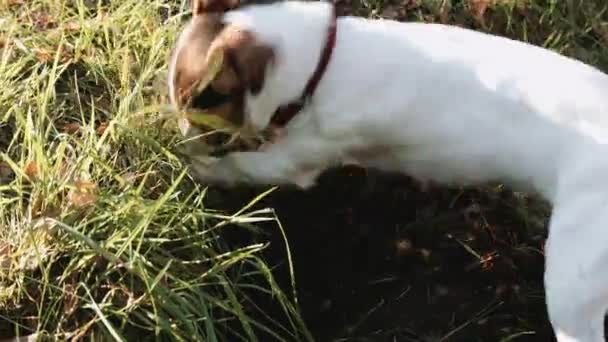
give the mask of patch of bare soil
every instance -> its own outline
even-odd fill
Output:
[[[553,339],[545,308],[542,283],[544,263],[543,248],[549,209],[545,202],[497,187],[466,189],[436,187],[428,192],[420,192],[410,178],[397,175],[370,175],[356,167],[329,171],[323,175],[318,186],[307,192],[283,189],[271,194],[261,205],[274,207],[287,233],[294,259],[299,298],[305,319],[318,341],[496,341],[511,338],[517,341],[549,341]],[[285,264],[281,235],[275,227],[267,230],[273,242],[266,257],[271,264]],[[235,204],[247,199],[246,191],[222,191],[222,208],[226,207],[227,195]],[[280,281],[288,287],[289,281],[285,266]]]

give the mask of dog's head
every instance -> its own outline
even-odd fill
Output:
[[[169,88],[172,105],[179,110],[192,110],[218,116],[235,126],[242,127],[246,122],[244,110],[244,97],[248,92],[254,95],[260,92],[263,87],[266,68],[274,59],[273,48],[257,40],[252,33],[223,21],[224,12],[239,6],[239,0],[192,0],[192,19],[181,34],[173,51],[169,71]],[[208,83],[208,85],[201,87],[201,82]],[[190,125],[197,126],[191,120]]]

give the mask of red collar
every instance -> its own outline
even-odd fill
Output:
[[[337,29],[337,13],[334,5],[332,12],[332,16],[327,35],[327,39],[319,61],[315,70],[308,82],[300,98],[278,108],[271,119],[270,126],[277,128],[282,128],[305,106],[312,96],[317,86],[321,79],[328,64],[335,46]]]

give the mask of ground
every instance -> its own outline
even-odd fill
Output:
[[[76,341],[88,337],[98,340],[255,341],[550,341],[553,337],[546,313],[543,292],[543,249],[550,206],[532,194],[515,193],[499,184],[462,188],[435,186],[424,193],[406,176],[348,167],[327,171],[312,190],[253,188],[224,189],[195,183],[185,171],[174,114],[161,107],[167,102],[164,78],[168,54],[183,21],[177,14],[190,5],[185,1],[139,0],[76,1],[66,0],[0,1],[0,172],[0,339],[30,335]],[[363,1],[337,0],[340,14],[455,24],[531,42],[608,70],[608,7],[603,0],[536,1],[444,0]]]
[[[545,311],[542,284],[543,261],[542,248],[546,232],[547,204],[533,197],[514,193],[501,187],[474,189],[437,188],[422,193],[409,178],[398,175],[373,175],[373,190],[368,189],[366,171],[351,168],[330,171],[323,175],[320,185],[307,192],[295,190],[279,190],[262,204],[274,207],[289,238],[294,260],[297,285],[304,316],[319,341],[494,341],[515,339],[519,341],[547,341],[552,337]],[[268,261],[280,262],[285,252],[280,248],[270,247]],[[272,246],[281,246],[279,231],[268,229],[275,242]]]

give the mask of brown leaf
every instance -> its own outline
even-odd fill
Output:
[[[78,306],[78,297],[76,294],[76,292],[73,284],[65,284],[63,288],[63,293],[65,294],[64,299],[63,305],[64,313],[67,315],[71,315],[75,310]]]
[[[58,46],[59,51],[50,51],[44,48],[34,48],[33,50],[36,57],[40,63],[48,63],[53,61],[57,52],[59,52],[59,60],[64,63],[70,62],[73,58],[73,51],[69,48],[64,47],[66,46]]]
[[[105,121],[105,122],[100,123],[96,129],[97,134],[102,135],[103,135],[109,126],[109,122]]]
[[[67,63],[71,61],[74,57],[74,54],[72,50],[71,49],[64,46],[61,46],[60,49],[60,61],[63,63]]]
[[[80,22],[76,21],[72,21],[65,23],[63,26],[64,30],[69,31],[80,31],[81,27],[81,26]]]
[[[65,123],[61,128],[61,131],[64,133],[72,135],[73,134],[77,133],[80,129],[81,126],[80,123],[76,122]]]
[[[57,27],[57,23],[56,22],[51,16],[49,13],[35,12],[31,14],[31,17],[33,21],[34,27],[39,30],[44,30],[51,29]]]
[[[70,204],[78,208],[89,206],[93,204],[97,201],[97,196],[96,191],[97,187],[95,183],[88,181],[76,181],[74,185],[75,189],[71,190],[68,194],[68,200]]]
[[[78,192],[70,192],[69,196],[68,197],[71,204],[76,207],[80,208],[85,207],[91,205],[95,203],[97,199],[97,197],[95,194]]]
[[[601,39],[604,45],[608,46],[608,22],[594,22],[592,26],[594,31]]]
[[[11,245],[5,242],[0,244],[0,274],[6,274],[10,267],[12,263],[11,257],[12,253],[12,249]]]
[[[39,62],[44,63],[49,63],[53,58],[53,54],[49,51],[44,49],[36,48],[38,49],[34,49],[34,51],[35,55]]]
[[[97,185],[95,183],[88,181],[84,181],[80,180],[75,182],[76,187],[81,191],[94,191],[97,189]]]
[[[469,10],[472,15],[477,19],[479,20],[483,20],[483,17],[488,8],[492,1],[493,0],[469,0]]]
[[[39,175],[39,168],[36,162],[34,161],[30,161],[25,165],[24,172],[30,179],[36,179]]]

